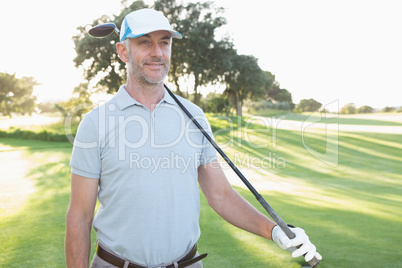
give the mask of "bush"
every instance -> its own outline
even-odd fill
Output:
[[[356,110],[357,110],[355,105],[354,103],[351,103],[347,104],[341,108],[339,113],[342,114],[356,114]]]
[[[266,110],[281,110],[288,111],[293,109],[294,107],[293,103],[287,102],[286,101],[282,102],[276,101],[278,102],[273,102],[264,99],[257,102],[249,100],[244,101],[244,107],[248,109],[249,111],[254,112],[258,112]]]
[[[296,112],[313,112],[317,111],[322,107],[322,103],[319,102],[311,98],[309,99],[303,99],[297,104],[296,108]]]
[[[8,131],[0,130],[0,137],[3,138],[12,138],[16,139],[33,140],[47,141],[54,142],[69,142],[69,141],[66,135],[61,133],[56,133],[51,131],[43,130],[37,132],[30,130],[22,130],[18,128],[16,129],[11,127]],[[75,137],[76,130],[73,130],[73,134]]]
[[[394,107],[390,107],[388,106],[384,108],[380,111],[387,113],[390,113],[395,112],[398,110]]]
[[[357,109],[357,113],[372,113],[374,112],[374,108],[373,108],[369,106],[363,106]]]

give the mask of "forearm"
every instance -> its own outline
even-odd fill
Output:
[[[67,267],[79,268],[83,267],[87,268],[88,266],[90,254],[91,244],[91,220],[83,220],[72,215],[69,212],[67,215],[66,227],[65,250],[65,254]]]
[[[237,192],[231,188],[226,190],[226,191],[220,198],[215,200],[211,200],[210,205],[220,216],[230,223],[242,229],[271,240],[271,230],[276,224],[261,213],[246,200]]]

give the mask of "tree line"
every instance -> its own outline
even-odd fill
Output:
[[[214,6],[213,2],[185,3],[178,3],[174,0],[157,0],[152,7],[163,12],[168,18],[175,30],[183,34],[184,38],[172,43],[171,67],[168,77],[169,82],[176,94],[188,98],[208,112],[221,113],[228,115],[230,111],[235,110],[237,115],[241,116],[243,106],[245,101],[259,103],[253,106],[263,109],[269,108],[299,112],[313,112],[321,109],[322,104],[313,99],[303,99],[296,106],[292,100],[292,94],[286,89],[282,88],[273,73],[262,70],[258,64],[258,59],[249,55],[239,55],[229,37],[224,37],[218,40],[215,34],[217,29],[225,25],[227,20],[223,17],[224,9]],[[82,107],[75,114],[81,118],[83,114],[91,108],[90,98],[92,93],[100,92],[115,93],[121,85],[125,83],[126,75],[125,63],[119,60],[115,47],[118,37],[112,35],[106,38],[93,38],[88,35],[88,27],[77,27],[79,33],[72,37],[77,55],[73,60],[76,67],[83,69],[83,75],[87,82],[79,84],[74,90],[70,100],[60,102],[55,105],[47,104],[39,104],[39,111],[59,111],[64,115],[78,106]],[[31,77],[25,77],[18,79],[13,75],[0,73],[0,114],[11,116],[12,113],[29,114],[35,111],[35,105],[36,97],[32,95],[33,87],[39,84]],[[136,10],[150,7],[142,1],[135,1],[130,4],[123,0],[121,14],[110,16],[104,15],[94,20],[92,26],[110,22],[120,25],[127,14]],[[340,109],[340,114],[365,113],[374,112],[374,108],[367,106],[358,108],[352,103],[346,105]],[[215,88],[219,85],[225,88],[223,93],[210,93],[206,98],[202,98],[200,87]],[[194,80],[191,90],[183,89],[183,80]],[[394,112],[397,108],[385,107],[382,112]],[[97,81],[95,88],[89,87],[90,81]]]
[[[173,0],[160,0],[155,2],[153,8],[163,12],[172,24],[173,28],[183,34],[184,39],[172,42],[171,68],[168,78],[174,87],[176,94],[189,98],[196,104],[201,106],[201,98],[200,87],[205,86],[212,87],[217,84],[226,86],[220,101],[224,106],[216,105],[215,109],[221,112],[229,106],[236,110],[237,115],[241,115],[245,99],[266,99],[273,102],[287,102],[289,108],[294,109],[291,93],[287,89],[282,89],[272,73],[261,69],[256,58],[249,55],[238,55],[231,40],[227,37],[218,40],[215,34],[217,29],[226,24],[226,19],[222,16],[223,8],[217,8],[210,2],[180,4]],[[125,64],[118,59],[115,47],[117,36],[99,39],[88,36],[87,27],[78,27],[79,33],[73,38],[77,55],[74,60],[76,67],[84,68],[84,77],[89,81],[97,79],[97,90],[112,93],[116,92],[125,81],[126,75]],[[119,25],[127,14],[136,10],[150,7],[142,1],[136,1],[129,5],[123,2],[124,7],[121,13],[112,17],[106,15],[94,20],[93,26],[108,22],[113,22]],[[180,81],[190,79],[194,80],[191,96],[188,91],[183,90]]]
[[[378,111],[371,106],[365,105],[358,108],[356,106],[354,103],[349,103],[340,108],[339,113],[340,114],[352,114],[369,113],[373,113]],[[320,110],[322,107],[322,103],[319,102],[311,98],[312,99],[304,99],[299,102],[296,107],[295,112],[314,112]],[[393,112],[402,112],[402,105],[399,109],[399,110],[395,107],[385,107],[379,111],[386,113]]]

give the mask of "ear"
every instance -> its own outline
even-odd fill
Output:
[[[117,52],[119,57],[123,62],[127,63],[128,61],[128,52],[126,47],[124,43],[120,42],[119,41],[116,45]]]

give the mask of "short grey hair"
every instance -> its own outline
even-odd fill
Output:
[[[129,47],[130,45],[129,44],[130,42],[128,37],[127,39],[123,40],[123,44],[124,44],[128,53],[129,53]]]

